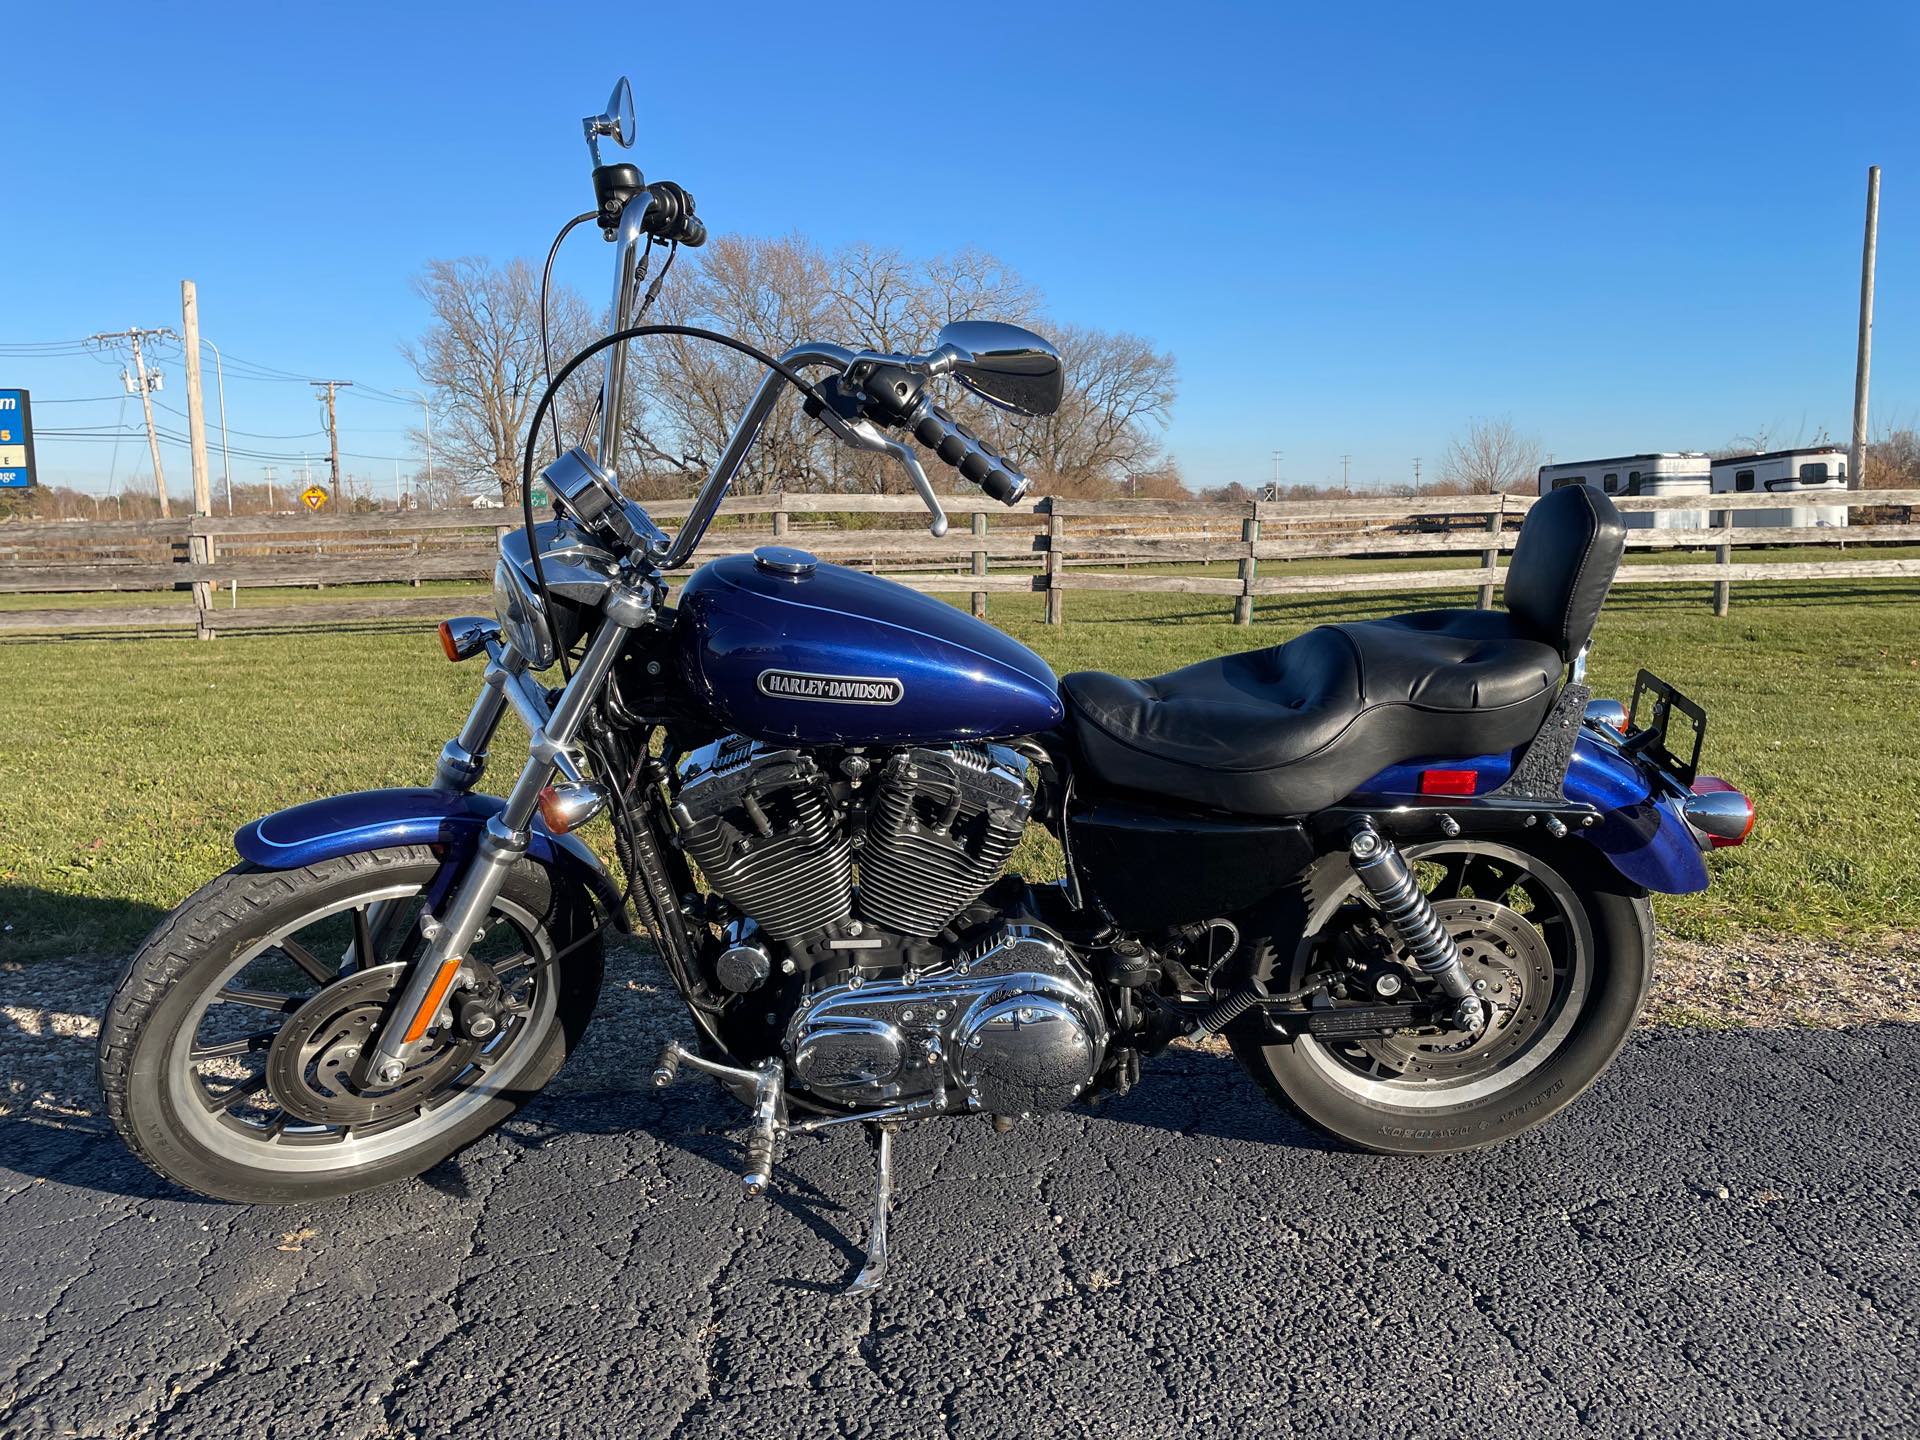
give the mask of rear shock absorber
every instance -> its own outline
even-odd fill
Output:
[[[1458,1028],[1477,1035],[1485,1028],[1486,1014],[1461,961],[1454,939],[1441,923],[1408,864],[1391,840],[1377,830],[1369,816],[1358,816],[1349,824],[1349,851],[1353,869],[1409,955],[1454,1003],[1453,1024]]]

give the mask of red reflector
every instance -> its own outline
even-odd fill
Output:
[[[1462,769],[1427,769],[1419,773],[1419,793],[1427,795],[1469,796],[1476,793],[1478,778],[1477,771]]]

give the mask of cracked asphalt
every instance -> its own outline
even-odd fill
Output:
[[[1190,1051],[1159,1061],[1131,1097],[994,1135],[984,1120],[930,1123],[901,1133],[891,1282],[872,1299],[836,1296],[864,1241],[871,1161],[861,1136],[835,1133],[790,1144],[772,1203],[740,1197],[731,1106],[710,1084],[553,1095],[424,1180],[302,1210],[249,1209],[193,1200],[153,1179],[86,1115],[0,1121],[0,1433],[8,1435],[496,1436],[1285,1434],[1912,1435],[1920,1405],[1920,1026],[1885,1024],[1848,1031],[1642,1031],[1603,1083],[1544,1131],[1484,1154],[1416,1162],[1335,1151],[1265,1103],[1225,1057]]]

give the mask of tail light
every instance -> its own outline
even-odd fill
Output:
[[[1748,838],[1754,825],[1755,813],[1752,801],[1720,776],[1701,776],[1696,781],[1682,807],[1684,817],[1703,842],[1703,848],[1720,848],[1740,845]]]

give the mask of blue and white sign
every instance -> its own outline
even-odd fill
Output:
[[[0,389],[0,488],[26,488],[35,484],[34,463],[29,392],[23,389]]]

